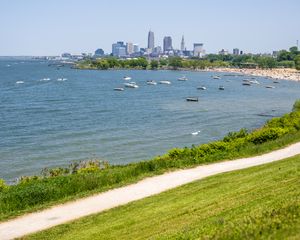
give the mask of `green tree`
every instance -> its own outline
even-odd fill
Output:
[[[295,65],[296,69],[300,71],[300,54],[299,54],[295,57],[294,62],[295,60]]]
[[[176,70],[181,67],[182,67],[183,63],[182,65],[182,59],[179,57],[173,57],[169,59],[169,66],[170,66],[175,70]]]
[[[268,68],[272,69],[272,68],[276,67],[277,63],[275,59],[272,57],[258,57],[258,59],[256,61],[259,67],[262,68]]]
[[[150,64],[151,69],[153,70],[158,68],[159,64],[157,60],[152,60]]]
[[[146,69],[148,65],[148,62],[145,58],[141,57],[142,58],[138,58],[137,62],[138,60],[138,66],[142,68],[142,69]]]
[[[160,61],[159,62],[161,66],[165,66],[168,65],[168,61],[165,59],[160,59]]]

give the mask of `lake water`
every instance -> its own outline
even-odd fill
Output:
[[[295,100],[300,97],[300,83],[285,81],[275,84],[269,79],[257,78],[262,84],[248,87],[241,84],[244,77],[223,76],[220,80],[211,79],[213,73],[203,72],[155,71],[104,71],[76,70],[66,67],[48,66],[49,62],[11,59],[1,59],[0,64],[0,177],[10,181],[22,175],[38,174],[43,167],[67,166],[71,161],[98,158],[106,160],[113,164],[121,164],[148,159],[165,153],[171,148],[189,146],[219,139],[229,132],[238,130],[243,127],[252,129],[260,126],[273,115],[278,116],[290,111]],[[124,83],[123,77],[128,75],[141,87],[137,89],[126,89],[122,92],[112,91],[116,87],[122,87]],[[146,80],[169,80],[173,84],[152,86],[146,84]],[[185,102],[188,96],[199,96],[199,102]],[[185,82],[177,81],[183,74],[190,80]],[[200,91],[195,88],[202,85],[206,86],[208,90]],[[276,89],[266,89],[265,85],[275,85]],[[224,91],[217,90],[220,85],[225,87]],[[202,131],[194,137],[191,132]],[[57,81],[64,77],[66,81]],[[268,116],[258,116],[264,113]]]

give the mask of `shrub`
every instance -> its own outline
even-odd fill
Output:
[[[4,191],[4,190],[8,189],[8,187],[3,179],[0,179],[0,192]]]
[[[294,103],[293,107],[293,111],[296,112],[300,112],[300,100],[298,100]]]
[[[254,132],[248,136],[248,140],[253,143],[256,144],[261,144],[266,142],[269,141],[275,140],[280,137],[287,133],[288,131],[284,129],[280,128],[266,128]]]

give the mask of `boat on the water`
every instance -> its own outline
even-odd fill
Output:
[[[171,83],[172,82],[168,81],[162,80],[164,81],[159,81],[160,84],[165,84],[170,85]]]
[[[213,79],[221,79],[221,77],[219,76],[212,76]]]
[[[265,86],[265,88],[274,89],[276,87],[274,86],[269,85]]]
[[[57,81],[66,81],[68,79],[66,78],[58,78]]]
[[[129,83],[125,83],[124,86],[128,88],[138,88],[139,87],[135,82],[131,82]]]
[[[247,86],[251,86],[251,83],[249,82],[243,82],[242,85]]]
[[[280,82],[276,80],[275,80],[272,82],[278,84]]]
[[[16,84],[24,84],[24,81],[17,81]]]
[[[224,86],[219,86],[219,90],[225,90]]]
[[[198,102],[199,101],[198,97],[188,97],[187,96],[186,101],[194,102]]]
[[[199,90],[206,90],[206,87],[205,86],[201,86],[196,88]]]
[[[123,79],[126,80],[131,80],[132,78],[128,76],[124,76]]]
[[[118,87],[120,88],[114,88],[114,91],[124,91],[124,88]]]
[[[152,80],[148,80],[147,83],[147,85],[157,85],[157,82]]]
[[[178,77],[178,81],[187,81],[189,79],[185,76],[183,76],[179,78]]]
[[[256,80],[250,80],[249,83],[254,84],[260,85],[259,84],[261,83]]]

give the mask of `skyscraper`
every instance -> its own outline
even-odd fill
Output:
[[[138,53],[140,51],[139,46],[138,44],[134,44],[133,47],[133,49],[134,53]]]
[[[185,49],[185,45],[184,36],[182,36],[181,45],[181,51],[184,51]]]
[[[203,48],[203,43],[194,43],[194,56],[197,57],[201,57],[199,58],[203,57],[203,56],[205,52]]]
[[[148,49],[149,49],[153,50],[154,48],[154,32],[150,31],[149,30],[148,37]]]
[[[126,51],[127,55],[131,55],[134,51],[133,47],[133,43],[129,42],[127,42],[126,47]]]
[[[165,38],[164,36],[163,45],[163,50],[164,52],[171,51],[173,49],[172,44],[172,38],[170,36],[166,36]]]

